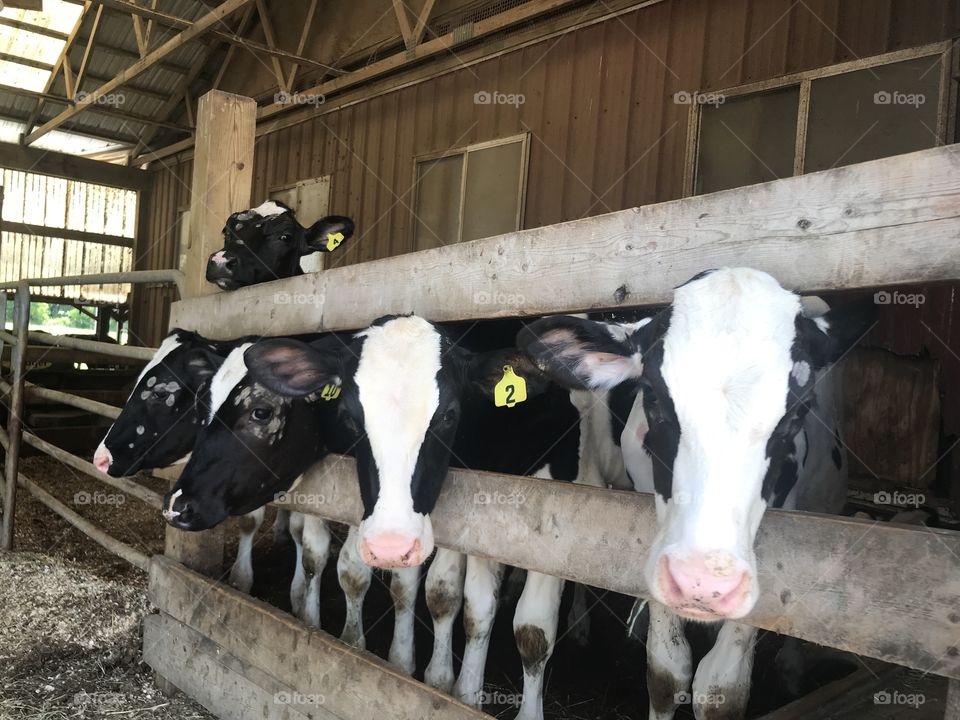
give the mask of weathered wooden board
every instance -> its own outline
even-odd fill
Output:
[[[762,595],[746,623],[848,651],[950,677],[960,676],[960,533],[804,513],[771,510],[766,513],[755,543]],[[440,546],[632,595],[644,595],[647,591],[641,569],[657,528],[653,496],[474,471],[451,470],[432,517],[436,541]],[[362,515],[354,459],[333,455],[307,472],[302,482],[288,494],[284,507],[356,525]]]
[[[325,712],[314,703],[293,701],[300,699],[290,687],[268,674],[237,659],[207,638],[163,613],[144,617],[144,637],[143,660],[161,673],[169,683],[190,696],[223,720],[247,720],[254,717],[266,720],[336,720],[336,716]],[[297,706],[310,705],[301,709]]]
[[[256,286],[206,298],[184,300],[172,306],[171,326],[185,327],[215,338],[233,338],[249,334],[277,335],[361,327],[385,313],[414,312],[437,321],[563,312],[668,303],[674,287],[705,268],[745,264],[771,273],[786,287],[806,291],[861,288],[960,279],[960,155],[948,146],[697,197],[688,198],[399,256]],[[504,304],[489,300],[504,297]]]
[[[151,601],[172,618],[183,623],[234,657],[246,668],[255,668],[283,678],[292,691],[321,702],[316,704],[328,713],[345,718],[395,718],[402,707],[402,716],[427,720],[480,720],[488,716],[414,680],[370,653],[356,650],[320,630],[307,628],[290,616],[265,603],[202,576],[163,556],[155,556],[151,563],[149,589]],[[166,668],[151,664],[159,673],[170,677]]]

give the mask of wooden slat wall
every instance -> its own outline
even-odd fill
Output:
[[[361,238],[330,258],[328,267],[365,261],[413,251],[412,223],[414,158],[418,155],[525,132],[532,133],[524,227],[534,227],[681,197],[688,108],[673,102],[673,94],[680,90],[717,89],[946,39],[958,32],[958,10],[950,0],[886,0],[668,0],[327,114],[318,111],[313,119],[257,139],[252,200],[259,203],[271,188],[322,175],[332,175],[330,212],[353,215]],[[884,315],[884,331],[876,336],[897,352],[914,355],[926,347],[941,360],[944,388],[957,399],[944,401],[947,434],[960,434],[960,330],[953,329],[954,288],[931,289],[919,323],[916,311],[900,308]],[[190,161],[161,166],[150,206],[149,236],[135,266],[144,269],[172,267],[176,259],[176,212],[189,198]],[[159,288],[140,291],[133,329],[146,343],[157,343],[165,332],[170,292]],[[474,105],[473,94],[481,90],[524,94],[523,106]]]

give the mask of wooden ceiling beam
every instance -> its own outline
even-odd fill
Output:
[[[79,93],[84,75],[87,70],[89,59],[91,55],[95,40],[102,16],[103,10],[103,6],[98,6],[89,35],[87,40],[82,58],[80,67],[77,73],[76,82],[76,87]],[[69,62],[69,55],[65,58],[65,62]],[[70,96],[72,100],[76,96]]]
[[[50,92],[64,63],[69,61],[69,51],[91,7],[91,1],[87,0],[84,4],[81,12],[66,40],[52,71],[44,86],[44,93]],[[43,107],[43,100],[39,100],[26,120],[25,133],[31,132],[39,117]],[[76,82],[73,87],[77,87]]]
[[[407,50],[411,50],[415,44],[413,41],[413,32],[407,12],[406,4],[405,0],[392,0],[395,14],[402,37]]]
[[[230,44],[228,48],[224,59],[220,66],[211,86],[211,89],[218,89],[225,73],[232,60],[238,46],[235,44]],[[236,36],[241,36],[246,32],[253,17],[255,6],[251,4],[246,7],[243,15],[237,27]]]
[[[23,140],[23,144],[28,145],[53,130],[137,76],[149,69],[170,53],[206,32],[215,24],[252,0],[227,0],[174,37],[169,39],[155,50],[88,95],[72,107],[68,108],[27,135]]]
[[[276,37],[266,4],[264,0],[256,0],[256,4],[258,15],[260,19],[267,45],[272,50],[277,50],[277,44]],[[273,71],[280,91],[284,93],[288,91],[285,74],[284,73],[278,57],[272,55],[270,59]]]
[[[296,52],[297,55],[303,55],[307,39],[312,28],[316,10],[318,4],[318,0],[310,0],[307,10]],[[299,63],[293,63],[287,79],[287,87],[293,89],[294,85],[299,68]]]
[[[412,34],[414,46],[419,45],[422,41],[428,20],[435,4],[435,0],[426,0],[426,1],[418,17]]]
[[[66,40],[71,36],[67,33],[21,21],[12,18],[0,17],[0,26],[7,26],[15,29],[33,33],[52,38],[62,40]]]
[[[147,188],[152,183],[151,173],[125,166],[101,162],[81,157],[9,143],[0,143],[0,167],[29,172],[33,172],[111,186],[140,190]]]

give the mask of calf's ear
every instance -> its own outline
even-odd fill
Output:
[[[305,245],[304,254],[315,252],[331,252],[337,249],[341,243],[348,239],[353,235],[355,227],[352,219],[344,216],[331,215],[323,218],[314,223],[305,233]]]
[[[225,358],[205,348],[193,348],[185,355],[185,364],[191,387],[198,390],[204,383],[210,379],[224,362]]]
[[[874,303],[865,300],[836,307],[819,316],[809,317],[802,313],[798,314],[795,320],[797,333],[795,344],[799,354],[808,358],[814,368],[822,368],[839,360],[868,333],[876,323],[876,307]]]
[[[551,379],[531,362],[530,358],[516,348],[508,348],[482,353],[473,354],[468,360],[468,379],[479,392],[493,402],[495,395],[495,387],[503,379],[506,365],[512,368],[513,372],[525,381],[527,398],[529,399],[545,392],[551,383]]]
[[[528,356],[535,365],[560,385],[569,389],[585,390],[611,388],[632,377],[639,377],[642,372],[642,362],[638,331],[646,322],[625,326],[613,325],[570,316],[556,316],[538,320],[520,330],[517,337],[517,347]]]
[[[257,342],[245,351],[244,360],[252,379],[273,391],[286,396],[301,397],[317,391],[328,385],[339,385],[341,381],[339,374],[339,353],[334,349],[319,350],[300,341],[289,339],[271,339]]]

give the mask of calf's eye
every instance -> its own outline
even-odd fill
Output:
[[[252,410],[252,418],[256,421],[260,422],[264,422],[268,421],[272,417],[273,413],[272,409],[259,407]]]

